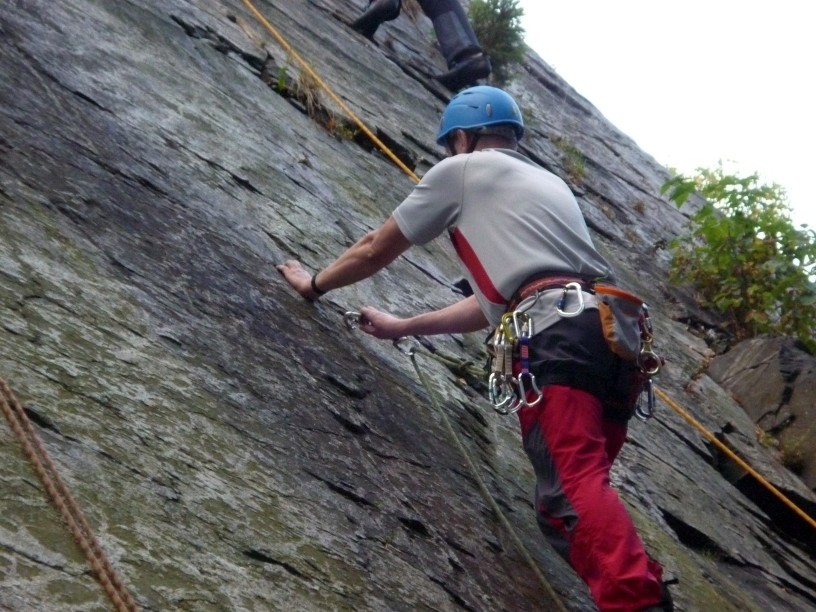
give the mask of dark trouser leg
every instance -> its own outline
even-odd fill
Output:
[[[383,22],[395,19],[399,15],[401,4],[400,0],[370,0],[368,7],[362,15],[352,23],[352,28],[359,32],[364,36],[368,38],[372,38],[378,28]]]
[[[452,91],[456,91],[467,85],[474,84],[477,80],[488,77],[491,71],[489,59],[484,55],[466,14],[459,0],[418,0],[424,13],[432,20],[438,42],[449,69],[448,73],[438,76],[438,80]]]
[[[459,0],[418,0],[423,12],[431,19],[443,55],[450,69],[463,58],[482,52],[480,46],[466,14]]]

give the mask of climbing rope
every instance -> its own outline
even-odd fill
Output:
[[[408,355],[419,379],[429,396],[436,412],[440,415],[447,430],[465,461],[471,474],[485,500],[489,505],[513,541],[515,546],[537,577],[549,597],[549,601],[542,602],[542,609],[551,610],[553,606],[562,612],[566,612],[567,608],[531,555],[484,482],[478,469],[453,426],[449,417],[443,407],[439,397],[429,382],[427,377],[418,364],[416,356],[418,352],[416,348],[406,349],[400,347],[400,350]],[[435,354],[423,348],[422,355],[437,360]]]
[[[286,40],[257,9],[250,0],[243,0],[244,3],[257,20],[264,26],[291,57],[300,64],[302,68],[329,96],[351,119],[364,134],[387,156],[415,182],[419,182],[419,177],[400,160],[398,156],[373,133],[364,123],[317,74],[312,68],[293,48]]]
[[[723,443],[713,434],[707,430],[704,426],[659,388],[655,388],[655,394],[690,424],[697,429],[722,452],[765,487],[788,507],[804,520],[812,527],[816,528],[816,521],[802,510],[766,479]]]
[[[393,341],[394,346],[409,357],[420,381],[429,396],[436,411],[440,416],[450,436],[466,463],[484,498],[490,506],[512,539],[517,549],[536,575],[550,598],[550,603],[563,612],[567,612],[564,604],[527,550],[523,543],[490,492],[480,474],[478,469],[453,426],[439,398],[416,360],[417,346],[421,347],[423,355],[445,365],[453,373],[460,376],[468,376],[474,372],[472,361],[463,361],[436,351],[428,350],[420,345],[407,347],[408,338],[400,338]],[[344,318],[347,327],[351,330],[358,328],[361,318],[361,313],[350,311],[345,313]]]
[[[0,406],[15,435],[20,442],[24,453],[44,487],[52,503],[62,516],[77,543],[87,559],[94,573],[117,611],[122,612],[134,612],[139,610],[135,601],[119,577],[103,551],[86,519],[50,457],[21,405],[6,382],[0,378]]]

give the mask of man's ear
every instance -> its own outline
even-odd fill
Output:
[[[459,151],[469,153],[473,152],[477,137],[475,134],[461,129],[457,129],[456,134],[457,142]]]
[[[455,148],[457,145],[461,146],[461,138],[462,130],[458,129],[454,129],[452,133],[451,138],[452,143]]]

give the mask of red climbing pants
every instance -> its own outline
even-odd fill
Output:
[[[537,519],[544,535],[567,560],[589,587],[598,608],[603,612],[633,612],[661,602],[662,567],[648,556],[624,505],[609,482],[610,469],[625,440],[627,424],[603,419],[601,401],[589,392],[560,385],[550,385],[544,388],[542,401],[537,405],[524,407],[519,413],[524,448],[535,470]]]

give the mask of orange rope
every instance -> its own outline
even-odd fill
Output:
[[[689,413],[675,402],[659,388],[655,388],[655,393],[690,424],[697,429],[711,442],[720,450],[769,490],[787,506],[813,527],[816,528],[816,521],[797,506],[780,491],[718,439],[711,433]]]
[[[32,465],[53,504],[62,516],[80,548],[87,558],[94,573],[118,612],[134,612],[139,610],[137,604],[124,585],[105,555],[85,517],[47,452],[42,442],[21,405],[6,382],[0,379],[0,406],[14,433],[22,445],[24,453]]]
[[[388,146],[383,143],[333,91],[317,74],[311,67],[291,46],[249,0],[243,0],[244,3],[257,19],[273,36],[292,58],[294,58],[309,75],[352,120],[367,137],[379,147],[382,152],[386,155],[415,182],[419,182],[419,177],[399,159]]]

